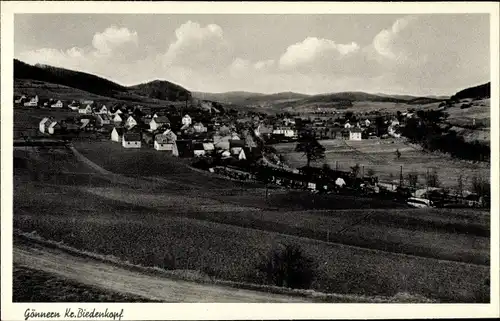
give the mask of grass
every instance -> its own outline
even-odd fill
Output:
[[[63,180],[47,183],[15,180],[14,207],[14,227],[27,232],[36,231],[44,238],[60,241],[76,248],[106,255],[112,255],[135,264],[168,268],[198,270],[221,279],[238,281],[263,282],[255,267],[276,242],[297,243],[318,263],[313,289],[325,292],[390,296],[403,292],[454,302],[474,302],[484,300],[488,290],[483,284],[489,273],[489,215],[483,212],[447,210],[425,211],[402,209],[385,209],[305,210],[292,206],[286,210],[270,210],[275,202],[281,205],[289,201],[285,193],[275,189],[268,205],[264,202],[262,186],[217,179],[189,169],[184,161],[150,150],[128,151],[110,142],[91,144],[81,143],[78,147],[81,152],[107,169],[127,175],[162,176],[163,180],[157,181],[140,180],[143,185],[131,186],[99,187],[86,185],[68,186]],[[38,160],[42,164],[51,158],[44,154],[28,153],[22,157]],[[68,155],[67,164],[61,155],[55,167],[75,166],[77,162]],[[477,263],[485,265],[471,265],[449,261],[440,261],[435,258]],[[354,204],[357,200],[337,199],[337,203]],[[427,257],[406,256],[400,253],[420,255]],[[56,173],[55,178],[66,174]],[[364,248],[347,246],[356,245]]]
[[[408,173],[413,171],[418,173],[419,185],[424,185],[427,171],[438,170],[439,179],[443,186],[453,188],[457,187],[457,178],[461,173],[465,179],[464,186],[469,189],[473,176],[489,177],[490,163],[476,163],[458,160],[438,153],[428,153],[415,146],[409,146],[401,140],[393,139],[385,140],[369,140],[355,141],[329,140],[320,142],[326,149],[324,162],[329,164],[331,168],[337,168],[348,171],[357,163],[364,168],[365,174],[369,168],[375,170],[375,176],[384,181],[393,181],[398,185],[401,167],[403,167],[403,176],[406,181]],[[300,167],[305,165],[305,160],[302,154],[294,151],[296,145],[290,142],[274,145],[278,152],[283,154],[292,167]],[[398,160],[395,155],[396,150],[401,151],[401,156]],[[321,166],[320,162],[317,166]]]
[[[112,302],[116,303],[123,302],[152,302],[141,297],[120,294],[105,290],[99,289],[61,278],[45,272],[22,266],[14,265],[13,270],[13,302]]]

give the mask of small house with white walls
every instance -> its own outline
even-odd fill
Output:
[[[141,135],[140,133],[132,132],[127,132],[123,134],[122,141],[122,146],[125,148],[141,148]]]
[[[131,128],[137,125],[137,121],[135,120],[133,116],[129,116],[126,121],[125,126],[130,129]]]
[[[102,107],[101,105],[101,109],[100,107],[97,113],[100,114],[108,114],[108,110],[106,106],[104,104]]]
[[[90,105],[84,105],[80,106],[78,110],[80,114],[90,114],[92,113],[92,109]]]
[[[46,129],[45,125],[48,121],[50,126],[50,119],[47,117],[45,117],[40,121],[39,126],[39,131],[43,133],[45,133],[45,127]]]
[[[29,107],[37,107],[38,105],[39,100],[37,94],[36,96],[30,99],[29,101],[24,103],[24,106]]]
[[[115,127],[111,133],[111,140],[117,142],[121,142],[122,140],[124,131],[123,128],[119,127]]]
[[[160,134],[155,136],[154,143],[154,149],[160,151],[167,151],[172,152],[174,148],[175,140],[172,140],[169,136],[162,134]]]
[[[198,122],[193,125],[193,130],[194,128],[195,132],[200,133],[207,132],[208,129],[200,122]]]
[[[51,105],[51,108],[62,108],[63,106],[63,104],[61,100],[58,100],[57,102]]]
[[[54,135],[52,134],[56,134],[61,131],[61,126],[58,122],[54,121],[52,122],[51,122],[48,128],[48,133]]]
[[[151,132],[152,131],[156,130],[159,128],[170,123],[169,119],[165,116],[161,116],[157,117],[153,117],[149,124]]]
[[[343,127],[348,129],[352,127],[352,125],[348,122],[347,122],[343,125],[345,126]]]
[[[358,141],[362,140],[362,130],[356,127],[349,130],[349,140],[353,140]]]
[[[114,123],[122,123],[123,121],[123,120],[120,114],[118,114],[118,113],[114,115],[113,120]]]
[[[182,118],[182,124],[183,126],[188,125],[188,126],[191,125],[192,121],[191,117],[187,114]]]

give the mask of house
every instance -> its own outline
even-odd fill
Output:
[[[371,123],[369,119],[365,119],[364,124],[365,127],[369,127]]]
[[[27,107],[37,107],[38,105],[39,99],[37,95],[36,96],[30,99],[30,101],[24,103],[24,106]]]
[[[61,130],[61,126],[58,122],[54,121],[52,122],[51,122],[47,130],[49,134],[53,134],[52,135],[60,132]]]
[[[80,121],[80,130],[91,131],[93,131],[95,128],[95,120],[90,118],[81,118]]]
[[[235,140],[233,139],[229,141],[230,145],[230,151],[231,155],[235,156],[240,154],[241,150],[245,147],[245,141],[243,140]]]
[[[255,135],[260,137],[261,136],[267,136],[271,134],[273,130],[270,126],[265,126],[267,125],[260,124],[255,131]]]
[[[53,108],[62,108],[63,106],[63,104],[61,100],[58,100],[58,101],[50,106]]]
[[[161,127],[170,123],[169,119],[165,116],[159,116],[157,117],[153,117],[153,119],[149,121],[150,130],[152,131],[156,130]]]
[[[393,137],[398,138],[402,137],[401,136],[400,129],[399,131],[399,126],[389,126],[388,129],[388,134]]]
[[[349,140],[355,140],[357,141],[362,140],[362,130],[356,127],[349,130]]]
[[[229,150],[230,146],[230,144],[231,136],[228,135],[224,136],[216,135],[213,137],[214,145],[217,149],[225,150]]]
[[[195,157],[205,156],[206,152],[202,143],[194,143],[193,146],[193,153]]]
[[[192,141],[190,140],[177,140],[174,145],[174,147],[172,153],[174,156],[181,157],[193,157],[194,155],[192,145]]]
[[[284,137],[291,138],[296,136],[296,134],[295,130],[289,127],[278,127],[274,129],[273,128],[272,134],[275,135],[283,135]]]
[[[46,128],[45,125],[48,121],[48,125],[46,126],[49,126],[51,121],[50,118],[46,117],[45,117],[40,121],[39,126],[39,131],[43,133],[45,133]]]
[[[86,104],[88,105],[83,105],[79,107],[78,112],[82,114],[91,114],[92,112],[92,108],[90,104]]]
[[[244,149],[241,149],[237,155],[233,155],[239,160],[244,160],[246,159],[246,155]]]
[[[102,113],[100,114],[96,114],[96,118],[97,122],[100,126],[107,125],[109,125],[111,122],[110,118],[106,113]]]
[[[130,129],[131,128],[137,125],[138,124],[136,120],[135,120],[133,116],[129,116],[126,121],[125,124],[126,127]]]
[[[198,122],[193,125],[193,130],[194,128],[195,132],[201,133],[202,132],[207,132],[208,129],[200,122]]]
[[[124,131],[123,128],[119,127],[115,127],[111,133],[111,140],[117,142],[121,142],[122,140]]]
[[[164,135],[168,137],[168,139],[175,142],[177,140],[177,136],[172,130],[168,129],[164,131],[163,134]]]
[[[116,113],[113,118],[113,122],[116,123],[122,123],[123,121],[122,117],[121,117],[120,113]]]
[[[186,114],[182,119],[181,123],[185,126],[185,125],[189,125],[187,126],[191,125],[192,121],[192,120],[190,116]]]
[[[352,125],[348,122],[347,121],[344,125],[344,128],[348,129],[352,127]]]
[[[106,106],[104,105],[96,112],[99,114],[108,114],[108,110]]]
[[[215,151],[215,147],[213,143],[209,142],[204,142],[203,145],[204,151],[205,149],[205,154],[211,154]]]
[[[400,124],[399,120],[395,118],[391,120],[390,125],[393,126],[399,126]]]
[[[155,150],[164,151],[168,151],[172,152],[174,148],[175,142],[175,140],[172,140],[169,136],[162,134],[160,134],[155,136],[154,144],[154,148]]]
[[[141,135],[140,133],[132,132],[127,132],[123,134],[122,141],[122,146],[125,148],[141,148]]]
[[[76,101],[71,101],[73,102],[69,104],[68,107],[70,109],[74,111],[78,111],[80,106]]]
[[[21,95],[23,96],[17,97],[14,101],[14,103],[18,104],[23,103],[24,100],[26,100],[26,96],[25,95]]]

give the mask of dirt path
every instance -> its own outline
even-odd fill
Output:
[[[92,259],[74,256],[60,250],[37,246],[28,246],[20,244],[15,244],[13,250],[13,260],[17,264],[39,270],[83,284],[92,286],[123,294],[130,294],[164,302],[246,302],[312,302],[306,298],[281,295],[214,285],[209,285],[170,279],[159,276],[146,275]]]

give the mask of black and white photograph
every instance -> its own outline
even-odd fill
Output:
[[[491,66],[499,32],[490,25],[499,11],[492,3],[483,10],[448,12],[389,11],[372,13],[353,11],[303,12],[199,12],[139,11],[76,11],[66,2],[69,12],[31,12],[11,12],[11,44],[7,52],[2,32],[2,202],[2,240],[10,238],[8,267],[10,284],[1,285],[12,290],[12,304],[22,303],[22,313],[11,317],[26,320],[86,318],[125,320],[133,315],[113,303],[297,303],[430,304],[457,303],[490,306],[498,297],[498,259],[498,215],[498,154],[498,120],[492,117],[498,110],[498,62]],[[67,310],[37,303],[68,303]]]

